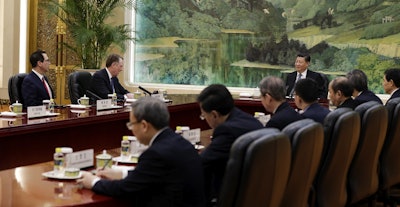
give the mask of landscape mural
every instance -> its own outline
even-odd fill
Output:
[[[377,93],[384,93],[381,83],[384,69],[400,66],[400,0],[204,0],[138,0],[137,4],[136,17],[136,55],[134,77],[136,83],[154,83],[188,85],[208,85],[214,83],[222,83],[230,87],[256,87],[263,76],[272,75],[284,78],[287,73],[292,71],[297,53],[308,53],[312,56],[310,69],[325,73],[331,78],[338,75],[343,75],[354,68],[362,69],[368,76],[370,89]]]

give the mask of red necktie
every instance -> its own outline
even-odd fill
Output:
[[[42,82],[49,96],[49,98],[51,98],[49,90],[45,82],[45,80],[43,76],[42,78]]]

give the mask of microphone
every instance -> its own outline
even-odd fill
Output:
[[[152,93],[147,90],[144,88],[140,86],[138,86],[139,89],[143,91],[150,96],[151,96]]]
[[[86,92],[92,103],[90,104],[96,104],[96,101],[99,100],[103,99],[96,94],[89,90],[86,90]]]

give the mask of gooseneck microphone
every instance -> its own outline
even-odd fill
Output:
[[[150,96],[151,96],[152,93],[150,92],[146,89],[140,86],[138,86],[139,89],[143,91]]]

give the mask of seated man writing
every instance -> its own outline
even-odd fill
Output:
[[[134,170],[128,171],[120,171],[108,169],[99,171],[96,176],[88,172],[83,172],[82,177],[78,182],[97,193],[129,200],[133,206],[204,206],[205,204],[203,172],[200,157],[192,144],[169,128],[169,113],[166,104],[157,98],[147,97],[143,97],[132,104],[132,110],[130,113],[130,121],[127,126],[137,138],[140,143],[150,146],[147,150],[142,153]]]

